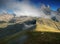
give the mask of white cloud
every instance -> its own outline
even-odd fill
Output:
[[[24,1],[22,2],[18,3],[20,2],[16,3],[14,3],[10,6],[11,10],[12,8],[13,10],[17,17],[18,16],[36,16],[41,17],[45,17],[45,13],[44,15],[43,11],[40,10],[40,8],[36,8],[35,6],[30,5],[28,1],[26,1],[28,2]]]
[[[10,9],[14,10],[13,11],[16,15],[17,16],[35,16],[48,18],[48,16],[46,16],[42,10],[39,9],[41,8],[36,8],[36,7],[29,4],[29,0],[25,1],[25,0],[21,2],[19,2],[15,0],[11,1],[13,0],[10,0],[9,2],[8,0],[7,7],[5,10]]]

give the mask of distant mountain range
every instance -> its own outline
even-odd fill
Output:
[[[14,19],[14,16],[10,14],[4,13],[2,14],[0,14],[0,21],[3,21],[7,22],[11,20],[13,17]]]
[[[59,8],[55,11],[51,10],[50,6],[49,5],[45,6],[44,4],[41,4],[40,11],[40,13],[42,13],[40,17],[45,18],[52,19],[52,20],[60,22],[60,8]],[[16,17],[16,14],[12,14],[5,13],[1,14],[0,15],[0,21],[6,21],[7,22],[12,20],[13,19],[14,20],[19,19],[20,15],[19,17]]]
[[[40,8],[40,12],[41,11],[46,15],[43,17],[48,18],[50,18],[54,20],[55,21],[59,21],[60,23],[60,8],[59,8],[55,11],[51,10],[50,6],[48,5],[49,6],[45,6],[43,3]]]

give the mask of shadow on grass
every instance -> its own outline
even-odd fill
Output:
[[[14,43],[17,44],[18,41],[17,42],[15,42],[16,40],[21,39],[21,37],[23,37],[25,35],[29,36],[27,33],[28,32],[36,28],[36,25],[33,26],[25,30],[20,31],[20,28],[18,27],[19,29],[18,29],[19,31],[18,31],[16,33],[15,32],[13,32],[14,34],[11,34],[12,33],[12,29],[11,29],[10,35],[7,35],[8,33],[7,32],[5,36],[4,35],[2,39],[0,39],[0,44],[10,44],[9,42],[11,42],[11,44],[14,44]],[[9,30],[10,31],[10,28],[8,28]],[[12,42],[13,40],[14,42]],[[17,27],[16,30],[17,30]],[[4,34],[4,31],[3,34]],[[0,33],[0,34],[2,34]],[[19,24],[18,24],[19,25]],[[7,31],[8,32],[8,31]],[[19,42],[20,43],[20,42]]]
[[[37,32],[29,31],[25,31],[21,33],[17,33],[15,36],[11,37],[10,35],[11,38],[8,37],[8,40],[6,41],[3,40],[1,44],[11,44],[9,43],[14,44],[20,44],[22,42],[20,41],[25,42],[22,44],[60,44],[60,33],[47,32]],[[20,40],[22,36],[22,39],[24,35],[28,35],[27,39]],[[7,39],[7,38],[6,37],[6,39]]]
[[[29,37],[25,43],[26,44],[60,44],[60,33],[47,32],[28,32]]]

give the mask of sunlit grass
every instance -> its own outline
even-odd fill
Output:
[[[37,26],[35,30],[36,31],[48,32],[60,32],[60,30],[59,30],[56,28],[49,26],[45,24],[46,25],[42,24],[39,24],[37,21]]]

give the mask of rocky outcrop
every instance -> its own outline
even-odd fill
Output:
[[[56,19],[53,21],[58,20],[60,22],[60,8],[57,9],[56,11],[52,10],[49,5],[46,6],[46,5],[42,4],[40,10],[43,14],[42,14],[43,18],[49,18],[53,20],[54,18]],[[43,15],[44,14],[44,15]],[[52,18],[53,18],[53,19]]]

